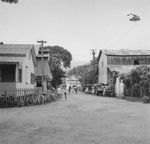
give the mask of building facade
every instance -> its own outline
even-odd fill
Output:
[[[73,87],[73,86],[81,88],[81,82],[80,82],[78,77],[74,75],[70,75],[72,76],[67,76],[65,80],[66,86],[68,90],[69,86]]]
[[[117,72],[118,73],[127,73],[129,72],[138,65],[150,65],[150,50],[126,50],[120,49],[122,50],[100,50],[98,58],[98,66],[99,70],[98,79],[99,83],[109,84],[112,83],[113,79],[113,75]]]
[[[50,69],[49,63],[50,59],[50,55],[48,50],[44,50],[43,53],[43,60],[42,62],[42,57],[41,50],[39,50],[39,52],[37,56],[36,57],[37,64],[36,71],[35,76],[36,74],[36,86],[38,87],[42,87],[42,74],[43,76],[43,92],[47,92],[48,86],[49,86],[52,79],[52,75]]]
[[[35,53],[34,46],[35,45],[29,44],[0,44],[0,91],[8,90],[27,89],[31,89],[35,87],[35,67],[37,66]]]

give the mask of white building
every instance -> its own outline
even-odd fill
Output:
[[[66,87],[69,88],[69,86],[74,87],[72,86],[81,87],[81,82],[80,82],[78,77],[74,75],[72,75],[67,77],[66,78]]]
[[[35,67],[37,66],[35,53],[34,46],[35,45],[29,44],[0,44],[0,91],[14,90],[21,89],[33,89],[35,86]]]

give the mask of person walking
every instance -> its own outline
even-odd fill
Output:
[[[66,86],[65,84],[63,88],[63,94],[64,92],[65,99],[67,99],[67,95]]]
[[[62,90],[60,86],[57,88],[58,97],[61,97],[62,95]]]
[[[69,95],[71,92],[71,86],[70,84],[68,91],[69,89]]]
[[[74,87],[75,93],[79,92],[78,91],[78,90],[77,86]]]

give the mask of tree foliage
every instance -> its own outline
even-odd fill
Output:
[[[18,0],[1,0],[2,2],[13,3],[18,3]]]
[[[48,50],[50,55],[49,65],[52,73],[53,78],[52,80],[52,84],[55,88],[56,87],[60,84],[62,83],[62,79],[65,75],[65,73],[62,69],[62,67],[67,68],[71,67],[70,66],[71,60],[72,60],[72,56],[70,52],[62,47],[58,46],[48,46],[44,47],[44,50]]]
[[[52,86],[56,88],[56,87],[62,83],[62,78],[65,77],[65,73],[61,68],[57,67],[55,67],[52,71],[53,78],[51,82]]]
[[[124,76],[124,82],[126,87],[131,89],[132,93],[132,96],[139,97],[141,96],[141,87],[144,91],[144,94],[147,94],[145,95],[149,94],[150,82],[150,71],[149,73],[150,67],[146,66],[139,66],[137,67],[131,71],[128,75]]]
[[[96,59],[95,62],[90,63],[92,64],[87,64],[79,66],[74,68],[69,71],[69,75],[73,75],[73,74],[77,76],[80,76],[80,79],[79,79],[83,85],[92,84],[97,83],[98,81],[98,65]]]
[[[72,56],[70,52],[62,47],[58,46],[48,46],[44,47],[44,49],[49,50],[50,58],[50,64],[49,62],[51,69],[54,69],[55,67],[59,67],[63,66],[65,68],[69,68],[70,66],[70,64],[72,60]]]

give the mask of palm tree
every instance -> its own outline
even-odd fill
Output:
[[[18,0],[1,0],[2,2],[13,3],[18,3]]]

